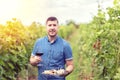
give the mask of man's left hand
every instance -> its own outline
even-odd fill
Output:
[[[66,76],[70,73],[69,72],[63,69],[59,69],[61,70],[57,70],[56,74],[57,72],[57,75],[62,76]]]

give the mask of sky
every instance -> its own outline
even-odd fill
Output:
[[[72,20],[76,22],[76,23],[80,23],[87,22],[91,21],[93,16],[97,14],[98,4],[99,2],[103,9],[107,9],[105,8],[108,7],[112,6],[113,0],[0,0],[0,24],[5,24],[7,20],[8,21],[13,19],[11,18],[16,18],[20,20],[24,25],[30,25],[33,21],[38,22],[44,25],[46,20],[49,16],[53,16],[57,17],[60,23],[61,24],[63,24],[67,22],[65,21]]]

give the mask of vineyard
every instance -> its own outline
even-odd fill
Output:
[[[106,12],[103,11],[99,5],[98,10],[98,11],[97,15],[93,17],[93,19],[90,23],[86,23],[76,24],[73,20],[65,24],[67,25],[60,25],[59,33],[58,34],[65,39],[70,43],[73,51],[74,64],[75,68],[73,72],[68,77],[67,75],[67,80],[120,80],[120,29],[120,0],[114,0],[114,6],[112,7],[107,8]],[[36,80],[37,74],[37,68],[32,66],[29,64],[29,60],[33,46],[33,45],[37,38],[39,38],[45,35],[46,35],[46,33],[45,26],[35,22],[28,26],[23,25],[21,21],[20,21],[15,18],[14,17],[11,21],[7,21],[5,25],[0,24],[0,80]],[[106,15],[110,17],[106,20]]]

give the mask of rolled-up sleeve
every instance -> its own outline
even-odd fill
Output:
[[[70,43],[65,42],[64,45],[64,54],[65,60],[69,60],[73,59],[72,50],[69,44]]]
[[[38,47],[39,40],[37,40],[34,45],[32,52],[32,54],[30,55],[35,56],[37,51]]]

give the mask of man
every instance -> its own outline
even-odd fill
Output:
[[[38,66],[38,80],[65,80],[65,77],[70,74],[73,70],[74,66],[73,68],[73,60],[72,51],[70,45],[63,39],[57,35],[58,31],[59,25],[58,26],[59,23],[56,17],[49,17],[46,22],[46,24],[47,36],[44,37],[37,40],[34,46],[30,59],[30,63],[35,66],[36,64],[36,67],[39,63],[40,64],[42,65]],[[37,56],[36,53],[43,53],[43,55],[41,56]]]

